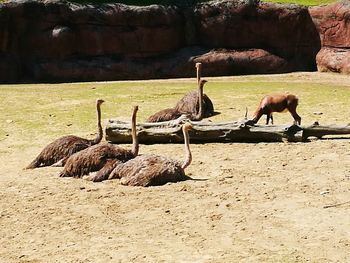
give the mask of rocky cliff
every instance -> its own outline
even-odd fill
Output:
[[[155,5],[144,7],[128,6],[120,4],[107,4],[98,6],[73,4],[61,1],[44,1],[22,0],[0,4],[0,82],[50,81],[48,82],[164,78],[194,76],[194,63],[201,62],[205,64],[203,75],[217,76],[221,75],[277,73],[305,70],[309,71],[316,70],[316,56],[322,46],[333,46],[349,47],[349,6],[344,3],[338,3],[343,9],[341,16],[342,33],[336,36],[323,28],[331,22],[339,18],[329,10],[329,17],[323,17],[323,9],[340,10],[336,7],[319,7],[310,9],[296,5],[286,5],[267,3],[258,3],[247,0],[231,0],[207,2],[188,9],[171,6],[167,7]]]
[[[350,73],[350,1],[342,1],[342,2],[316,7],[310,8],[310,13],[313,18],[314,23],[319,33],[322,47],[316,58],[318,70],[321,71],[330,71],[342,73]]]

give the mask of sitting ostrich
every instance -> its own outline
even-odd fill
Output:
[[[153,123],[158,122],[168,121],[177,119],[183,114],[173,108],[166,108],[168,109],[164,109],[150,116],[147,120],[147,122]]]
[[[182,128],[184,137],[185,151],[185,159],[182,163],[176,160],[161,156],[152,154],[149,154],[138,156],[124,163],[115,164],[115,168],[108,177],[108,179],[117,179],[121,178],[121,184],[132,186],[153,186],[166,184],[168,182],[172,182],[183,181],[191,178],[185,175],[185,168],[192,162],[192,157],[189,145],[189,139],[188,130],[192,128],[191,124],[185,123]],[[88,179],[94,181],[100,181],[104,178],[96,176]]]
[[[197,81],[199,86],[199,90],[193,91],[184,96],[180,101],[178,101],[175,107],[175,110],[179,112],[191,113],[194,117],[195,116],[199,113],[200,103],[198,102],[202,101],[202,110],[203,112],[201,118],[206,118],[214,115],[214,109],[213,104],[209,97],[200,90],[201,78],[200,80],[201,72],[201,63],[196,63],[197,75]],[[202,100],[199,99],[200,96],[199,93],[202,92]]]
[[[56,164],[56,166],[60,166],[64,165],[68,157],[75,153],[94,145],[98,144],[102,140],[103,134],[101,123],[101,104],[105,101],[101,99],[97,99],[96,103],[97,115],[97,124],[98,132],[95,138],[91,140],[72,135],[68,135],[57,139],[51,143],[46,146],[41,152],[25,169],[32,169],[40,167],[49,166]]]
[[[101,144],[90,147],[82,151],[76,153],[69,157],[67,160],[63,170],[59,175],[61,177],[81,177],[88,174],[92,172],[98,171],[107,165],[108,168],[111,164],[113,166],[117,161],[124,162],[133,158],[137,156],[139,148],[137,135],[136,134],[136,114],[138,110],[138,106],[133,107],[132,120],[132,129],[131,129],[133,145],[131,150],[122,148],[122,147],[108,143]]]
[[[168,121],[178,119],[181,115],[185,115],[191,120],[201,120],[203,117],[204,113],[203,108],[204,110],[203,92],[203,88],[205,83],[208,81],[204,80],[200,80],[199,85],[198,92],[194,92],[193,94],[199,97],[194,100],[200,101],[198,110],[184,112],[179,110],[175,108],[170,108],[162,110],[154,114],[147,119],[148,122],[157,122]]]

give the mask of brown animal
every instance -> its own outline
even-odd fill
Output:
[[[175,109],[176,111],[181,112],[187,113],[194,117],[193,121],[194,120],[200,120],[200,119],[209,117],[213,115],[214,115],[214,109],[213,104],[209,97],[205,94],[203,94],[203,88],[204,84],[208,81],[203,80],[199,80],[199,86],[198,90],[190,92],[177,102]],[[202,112],[200,115],[200,103],[198,102],[202,102],[201,107],[202,105]],[[200,97],[202,97],[201,101]]]
[[[117,159],[109,159],[102,168],[95,173],[87,176],[84,176],[83,179],[95,182],[100,182],[104,180],[107,180],[112,171],[119,165],[124,163],[123,162]]]
[[[119,146],[108,143],[101,144],[90,147],[73,155],[69,157],[65,165],[63,171],[58,175],[61,177],[81,177],[90,173],[101,170],[106,164],[113,165],[115,159],[124,162],[133,158],[137,156],[139,148],[137,135],[136,134],[136,114],[138,110],[138,106],[133,107],[132,122],[132,130],[131,128],[133,145],[131,150],[125,149]]]
[[[203,118],[209,117],[213,115],[214,115],[214,109],[213,104],[209,97],[205,94],[203,94],[203,85],[201,88],[201,77],[202,63],[196,63],[195,66],[196,67],[197,79],[198,87],[199,87],[198,91],[193,91],[184,96],[176,105],[175,108],[176,111],[185,112],[191,113],[192,116],[197,116],[197,118],[190,120],[200,120]],[[202,112],[199,118],[200,106],[199,101],[202,101]],[[200,95],[203,96],[201,100],[199,99]]]
[[[203,97],[203,85],[208,82],[205,80],[200,80],[199,83],[199,87],[197,92],[193,92],[193,96],[198,96],[197,101],[197,102],[201,102],[203,103],[199,103],[199,107],[197,110],[187,111],[182,111],[178,110],[175,108],[170,108],[162,110],[149,117],[147,120],[149,122],[157,122],[168,121],[178,119],[181,115],[185,115],[191,120],[201,120],[203,117],[203,110],[204,106]],[[192,100],[197,100],[194,98],[192,98]]]
[[[150,116],[147,120],[147,122],[151,122],[151,123],[167,121],[178,119],[182,114],[183,113],[179,112],[173,108],[166,108],[168,109],[164,109]]]
[[[301,124],[301,117],[297,114],[296,109],[298,104],[298,100],[297,96],[290,94],[283,94],[279,95],[268,95],[263,98],[260,103],[251,121],[253,123],[257,123],[263,114],[267,114],[266,124],[268,124],[270,118],[273,125],[273,119],[272,112],[282,112],[288,110],[294,118],[294,124]]]
[[[176,160],[161,156],[155,155],[142,155],[121,164],[117,165],[109,177],[108,179],[121,178],[121,184],[132,186],[153,186],[166,184],[168,182],[176,182],[186,180],[191,178],[185,175],[185,168],[192,162],[192,157],[189,145],[189,139],[188,130],[193,127],[187,122],[182,128],[184,137],[185,151],[185,159],[182,163]]]
[[[101,105],[105,100],[98,99],[96,102],[97,116],[97,124],[98,132],[95,139],[91,140],[72,135],[65,136],[57,139],[45,147],[41,152],[25,169],[33,169],[39,167],[48,166],[56,164],[56,166],[62,166],[66,162],[67,158],[73,154],[89,147],[93,145],[97,144],[101,141],[103,136],[103,132],[101,124]]]

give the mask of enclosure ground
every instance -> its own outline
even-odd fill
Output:
[[[71,133],[93,138],[94,126],[94,99],[99,95],[106,100],[103,110],[104,121],[116,114],[127,120],[134,99],[140,106],[140,120],[144,120],[149,113],[173,102],[184,90],[173,83],[191,90],[193,79],[184,80],[46,85],[28,85],[4,86],[0,88],[2,109],[0,151],[0,201],[0,262],[235,262],[349,262],[350,236],[349,203],[329,208],[323,207],[350,201],[350,137],[344,136],[302,143],[226,143],[192,144],[193,161],[186,171],[194,180],[157,187],[143,188],[121,186],[117,180],[95,183],[78,179],[57,177],[61,168],[50,167],[33,170],[22,170],[49,141],[62,135]],[[253,110],[262,93],[287,91],[299,94],[300,100],[300,113],[305,124],[318,120],[323,124],[345,124],[349,122],[350,76],[313,73],[297,73],[280,75],[210,78],[206,92],[213,100],[220,114],[211,119],[216,121],[243,116],[246,105]],[[140,145],[140,153],[154,153],[182,159],[184,147],[180,144]],[[288,114],[276,114],[275,121],[280,124],[293,121]],[[157,87],[146,94],[154,99],[137,97],[147,85]],[[167,82],[172,88],[165,88]]]

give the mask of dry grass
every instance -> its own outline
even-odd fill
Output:
[[[122,119],[130,119],[132,104],[140,104],[139,120],[143,120],[152,112],[173,105],[178,98],[196,86],[194,79],[87,83],[51,85],[1,85],[0,90],[0,105],[3,110],[0,119],[2,133],[0,143],[1,158],[0,185],[0,261],[8,263],[31,262],[199,262],[207,263],[218,262],[349,262],[349,204],[327,209],[323,206],[349,201],[350,147],[348,138],[313,141],[309,143],[255,143],[199,144],[191,145],[194,160],[185,172],[190,176],[203,181],[189,181],[150,188],[122,187],[117,180],[95,183],[79,179],[56,177],[61,168],[50,167],[27,171],[22,170],[47,143],[59,136],[71,133],[89,137],[95,130],[95,115],[94,102],[97,97],[107,100],[103,107],[103,120],[118,116]],[[216,109],[222,113],[214,117],[213,121],[242,118],[246,106],[253,110],[264,93],[290,91],[300,96],[299,112],[305,125],[317,120],[322,124],[347,123],[350,115],[350,76],[314,73],[294,73],[279,75],[241,76],[222,78],[210,78],[204,91],[213,99]],[[155,153],[179,159],[183,159],[183,145],[141,145],[140,153]],[[275,123],[292,123],[290,114],[275,114]]]
[[[139,121],[145,120],[147,116],[163,108],[172,107],[181,96],[196,87],[194,79],[177,80],[131,81],[89,83],[48,84],[26,85],[0,85],[1,108],[5,109],[0,116],[0,140],[13,138],[33,142],[44,136],[55,138],[63,134],[73,134],[84,135],[95,131],[95,99],[102,98],[107,101],[102,105],[103,117],[105,121],[111,117],[117,117],[128,118],[131,112],[131,105],[136,104],[140,106]],[[213,78],[208,78],[209,82],[205,85],[205,91],[215,103],[215,109],[222,113],[211,119],[215,121],[243,118],[247,106],[250,114],[254,111],[261,97],[265,94],[290,92],[298,95],[300,99],[298,110],[303,119],[303,124],[310,124],[317,119],[321,123],[348,123],[340,116],[347,116],[349,110],[347,106],[349,97],[349,84],[346,77],[333,74],[305,73],[294,73],[294,74]],[[291,120],[289,114],[275,114],[276,123],[287,123]],[[322,112],[322,115],[315,115],[314,112]],[[332,104],[328,99],[332,97]]]

